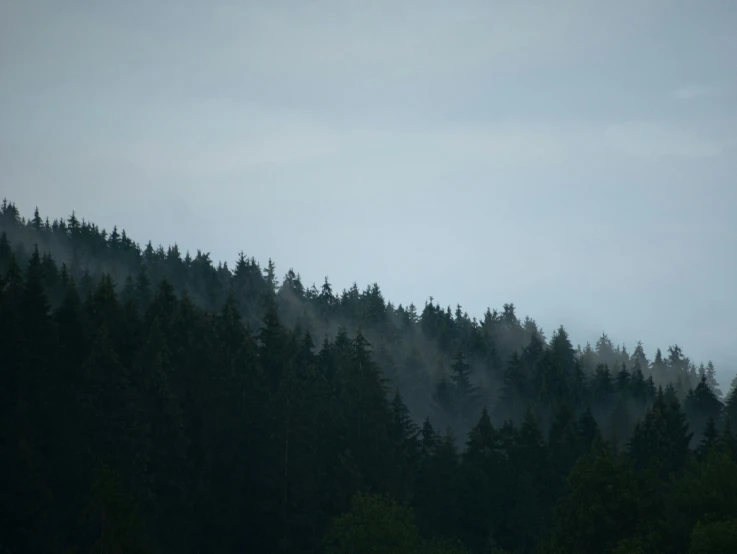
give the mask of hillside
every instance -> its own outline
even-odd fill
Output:
[[[378,284],[335,292],[329,282],[307,286],[292,268],[281,279],[272,260],[263,265],[241,253],[232,269],[203,252],[182,253],[177,246],[141,246],[121,229],[104,230],[73,215],[63,219],[22,218],[14,204],[5,201],[0,210],[0,347],[2,354],[2,484],[0,550],[11,552],[98,548],[104,552],[366,552],[366,542],[386,541],[386,552],[491,552],[712,552],[699,546],[729,535],[737,524],[737,442],[730,431],[737,426],[737,392],[732,388],[724,399],[711,363],[696,365],[676,344],[655,351],[651,360],[639,342],[631,351],[603,335],[594,346],[576,347],[562,326],[547,338],[531,318],[520,318],[511,302],[474,319],[461,307],[400,305],[385,299]]]

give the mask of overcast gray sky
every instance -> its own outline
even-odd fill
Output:
[[[0,190],[28,216],[36,205],[50,217],[76,213],[105,227],[122,226],[137,240],[211,251],[213,259],[232,262],[240,248],[262,262],[273,257],[282,275],[292,265],[308,285],[328,275],[335,288],[378,281],[388,300],[422,306],[430,294],[443,305],[460,303],[472,316],[511,301],[550,333],[564,323],[576,343],[593,342],[605,330],[614,341],[631,347],[641,339],[649,355],[676,342],[696,361],[713,359],[724,381],[737,371],[737,3],[733,1],[626,0],[618,1],[423,1],[106,2],[0,0]]]

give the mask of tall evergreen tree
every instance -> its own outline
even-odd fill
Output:
[[[693,436],[688,430],[686,419],[678,401],[674,396],[669,402],[660,388],[655,403],[645,416],[644,420],[637,424],[629,443],[629,450],[637,467],[642,468],[655,465],[663,477],[680,471],[685,467],[689,452],[689,444]]]

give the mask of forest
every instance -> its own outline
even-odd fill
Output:
[[[575,346],[562,325],[548,337],[532,318],[519,316],[512,302],[472,318],[463,307],[441,307],[430,296],[424,306],[396,304],[385,298],[378,284],[335,291],[327,276],[321,285],[305,284],[293,268],[280,277],[272,259],[263,264],[241,252],[232,268],[201,251],[182,253],[178,246],[141,245],[116,227],[108,231],[73,214],[59,218],[23,217],[14,203],[4,200],[0,214],[0,553],[253,553],[720,554],[737,552],[737,389],[720,390],[713,363],[692,360],[674,343],[647,355],[644,345],[617,345],[604,333],[594,345]]]

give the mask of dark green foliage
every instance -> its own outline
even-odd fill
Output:
[[[600,431],[597,423],[590,409],[587,409],[581,416],[577,424],[578,435],[581,446],[584,452],[588,452],[596,441],[601,439]]]
[[[700,440],[705,427],[710,420],[715,421],[720,419],[723,408],[722,404],[716,395],[707,383],[706,376],[702,375],[697,386],[689,392],[685,402],[685,408],[690,421],[694,428],[696,440]]]
[[[335,519],[325,538],[325,554],[411,554],[417,551],[420,539],[418,531],[414,524],[411,511],[398,505],[389,498],[358,493],[352,498],[350,511]]]
[[[460,501],[462,516],[460,520],[460,533],[465,543],[475,551],[483,551],[495,544],[494,534],[502,525],[504,516],[503,509],[504,498],[512,492],[510,479],[511,475],[506,453],[498,433],[493,426],[485,408],[478,422],[471,430],[462,460],[460,491]]]
[[[557,521],[546,552],[564,554],[598,552],[609,552],[623,539],[636,533],[641,514],[640,504],[641,500],[634,472],[625,460],[618,458],[607,445],[599,443],[593,452],[580,460],[573,469],[569,479],[569,491],[556,509]]]
[[[91,548],[104,552],[124,552],[134,554],[144,554],[151,551],[143,534],[136,501],[134,497],[127,490],[119,473],[103,463],[94,472],[90,502],[83,512],[83,523],[97,536]]]
[[[729,393],[728,393],[724,408],[725,418],[729,423],[733,429],[737,430],[737,387],[732,387]]]
[[[737,395],[732,389],[722,406],[712,364],[700,370],[675,345],[649,363],[640,343],[631,355],[603,334],[594,348],[575,349],[562,326],[548,342],[532,318],[519,319],[512,303],[474,320],[459,306],[443,308],[429,300],[419,315],[414,305],[394,307],[376,284],[335,293],[327,278],[321,288],[307,287],[291,268],[279,285],[272,260],[264,268],[241,252],[231,271],[226,263],[213,264],[208,253],[182,254],[177,246],[141,248],[116,227],[110,234],[72,214],[67,220],[45,221],[38,211],[25,221],[11,202],[0,211],[0,552],[368,552],[451,553],[614,552],[621,554],[721,552],[733,547],[737,467]]]
[[[397,482],[392,488],[393,497],[401,501],[410,501],[420,457],[420,430],[412,418],[408,409],[398,389],[391,404],[392,422],[390,430],[390,439],[392,443],[392,450],[397,454],[395,463]]]
[[[720,443],[720,439],[714,418],[710,417],[708,420],[703,432],[701,441],[695,453],[702,459],[706,458],[706,457],[711,450],[716,448]]]
[[[459,459],[454,436],[449,429],[444,435],[437,440],[431,456],[424,461],[417,488],[414,505],[417,512],[420,529],[425,536],[448,540],[454,538],[460,517],[458,492],[459,488]]]
[[[722,521],[697,523],[692,532],[690,546],[687,554],[730,554],[737,551],[737,518],[733,518],[728,520]]]
[[[683,528],[687,531],[698,521],[710,520],[715,521],[730,517],[734,517],[737,512],[737,463],[725,453],[712,449],[701,463],[691,462],[687,468],[683,476],[675,485],[673,494],[676,507],[682,516]]]
[[[688,430],[686,418],[677,399],[673,395],[667,398],[665,393],[659,389],[656,401],[643,420],[636,425],[633,435],[629,443],[630,452],[637,467],[643,468],[655,465],[662,476],[667,476],[684,468],[689,454],[689,445],[693,436]]]
[[[529,382],[529,377],[525,370],[520,356],[515,352],[511,356],[503,376],[503,384],[499,404],[499,410],[500,414],[505,414],[514,421],[520,421],[524,414],[527,398],[529,398],[531,385]]]

